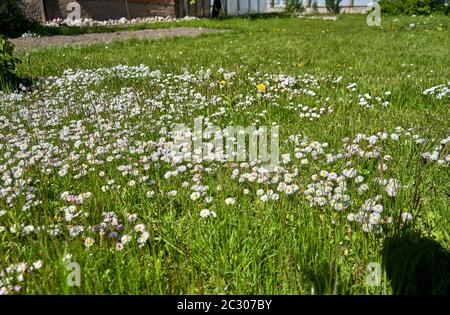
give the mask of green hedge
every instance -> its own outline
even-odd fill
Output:
[[[8,37],[17,37],[21,35],[31,29],[34,25],[34,23],[30,22],[23,13],[19,6],[17,5],[17,1],[13,0],[0,0],[0,34],[4,35]]]
[[[450,6],[445,6],[445,0],[382,0],[379,2],[383,13],[393,14],[422,15],[428,15],[435,12],[442,12],[448,14],[450,11]]]
[[[340,5],[341,5],[342,0],[327,0],[325,1],[326,7],[328,12],[335,14],[339,14],[341,9]]]

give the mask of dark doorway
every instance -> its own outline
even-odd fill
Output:
[[[186,16],[201,17],[210,17],[211,13],[211,9],[210,0],[197,0],[195,4],[190,4],[190,0],[176,0],[175,5],[176,18],[181,18]]]

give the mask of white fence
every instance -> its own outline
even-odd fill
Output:
[[[222,7],[227,15],[245,15],[259,13],[264,13],[277,11],[284,10],[287,0],[222,0]],[[351,9],[366,8],[370,2],[374,2],[374,0],[343,0],[341,3],[341,7],[346,11]],[[316,2],[318,7],[322,9],[322,12],[325,7],[325,0],[303,0],[303,6],[310,9],[312,8],[314,2]]]
[[[268,6],[268,0],[225,0],[223,7],[227,15],[244,15],[260,13],[266,13]]]

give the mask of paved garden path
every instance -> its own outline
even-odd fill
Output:
[[[186,36],[193,37],[205,33],[223,32],[220,30],[201,28],[177,27],[178,28],[156,29],[151,29],[132,31],[127,31],[104,33],[93,33],[77,35],[62,35],[38,37],[15,38],[11,40],[18,50],[27,49],[51,45],[76,44],[107,43],[118,40],[124,40],[132,38],[141,39],[158,39],[167,37]]]

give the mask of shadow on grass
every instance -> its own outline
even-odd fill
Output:
[[[10,76],[6,77],[0,76],[0,91],[7,92],[11,92],[19,90],[29,90],[33,88],[33,85],[35,81],[31,78],[25,77]]]
[[[450,294],[450,252],[434,240],[424,237],[414,232],[409,231],[386,238],[384,242],[383,251],[383,265],[390,280],[394,294],[403,295],[446,295]]]
[[[324,295],[325,294],[332,294],[333,290],[333,287],[335,279],[335,275],[332,264],[324,262],[322,263],[316,263],[310,266],[306,266],[303,271],[306,280],[311,284],[314,289],[314,294]]]

